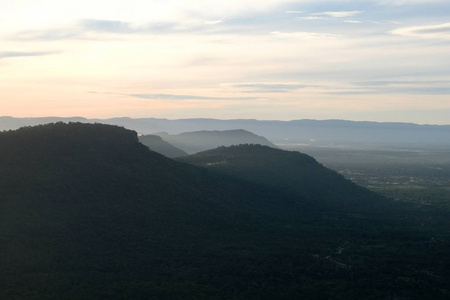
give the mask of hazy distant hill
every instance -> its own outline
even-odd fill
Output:
[[[127,118],[97,119],[69,118],[22,118],[0,117],[0,130],[15,129],[25,126],[62,121],[67,122],[71,121],[95,123],[95,122],[122,126],[142,134],[152,134],[156,132],[166,132],[170,134],[178,134],[184,132],[207,130],[211,131],[216,130],[222,131],[227,130],[243,129],[264,137],[276,144],[288,143],[293,144],[299,143],[320,146],[369,148],[450,148],[450,125],[421,125],[406,123],[393,123],[359,122],[339,120],[326,120],[322,121],[314,120],[272,121],[243,119],[238,120],[196,119],[186,119],[172,120],[152,118],[141,118],[137,119]]]
[[[182,149],[190,154],[215,148],[221,146],[226,146],[242,144],[258,144],[273,147],[277,147],[265,138],[244,130],[211,131],[205,131],[186,132],[175,135],[171,135],[166,133],[155,133],[158,135],[164,140],[177,147]]]
[[[143,144],[150,148],[150,149],[163,155],[170,158],[184,156],[188,154],[184,151],[163,140],[160,136],[154,135],[141,135],[143,136],[139,136],[139,141]]]
[[[425,210],[388,201],[353,185],[320,166],[310,157],[260,146],[231,147],[209,152],[230,162],[219,172],[174,161],[150,150],[139,142],[135,132],[113,126],[74,123],[70,124],[56,123],[0,133],[0,299],[266,299],[446,299],[450,294],[449,219],[448,212]],[[326,209],[331,204],[343,204],[336,210]],[[267,171],[274,172],[271,183]],[[351,207],[360,199],[362,206]],[[235,161],[229,154],[239,155]],[[222,163],[215,158],[211,163]]]

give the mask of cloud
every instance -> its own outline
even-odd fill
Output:
[[[350,83],[353,85],[362,86],[386,86],[403,85],[407,86],[416,85],[429,85],[427,86],[434,85],[432,86],[441,85],[450,85],[450,81],[396,81],[387,81],[379,80],[377,81],[366,81],[354,82]]]
[[[305,12],[303,11],[285,11],[285,13],[290,14],[301,14]]]
[[[296,19],[301,20],[322,20],[327,19],[327,18],[315,16],[309,16],[305,17],[299,17]]]
[[[217,24],[222,23],[225,21],[221,19],[218,20],[212,21],[204,21],[203,24],[209,25],[213,25]]]
[[[133,29],[130,23],[126,22],[119,21],[103,20],[99,20],[85,19],[87,20],[82,20],[80,23],[81,27],[88,30],[100,32],[104,32],[125,33],[129,33],[134,31],[137,29]]]
[[[443,23],[445,24],[436,25],[418,26],[398,28],[390,32],[393,34],[409,37],[430,38],[450,39],[450,23]]]
[[[163,94],[147,94],[143,93],[145,94],[129,94],[125,95],[127,96],[144,99],[148,99],[171,100],[249,100],[262,99],[259,97],[210,97],[206,96],[186,95]]]
[[[9,51],[5,52],[0,52],[0,58],[4,58],[21,57],[27,57],[42,56],[54,54],[58,54],[58,52],[20,52],[12,51]]]
[[[270,33],[276,37],[283,38],[311,38],[328,39],[332,39],[337,38],[342,36],[343,35],[326,33],[306,32],[281,32],[275,31]]]
[[[49,41],[69,39],[79,38],[81,34],[80,31],[73,28],[68,29],[51,29],[39,31],[40,30],[25,31],[15,34],[10,39],[17,40],[34,40]]]
[[[93,38],[92,34],[110,34],[114,35],[135,34],[161,34],[187,32],[198,32],[207,31],[211,24],[217,24],[222,22],[217,21],[198,23],[187,25],[174,22],[154,22],[143,24],[137,24],[115,20],[85,19],[76,23],[74,26],[65,28],[55,29],[49,29],[30,31],[23,31],[13,36],[12,39],[21,40],[52,40],[75,39],[91,39]]]
[[[354,86],[346,89],[329,92],[327,94],[342,95],[353,95],[376,94],[398,94],[421,95],[450,95],[450,81],[369,81],[365,82],[356,82],[350,83]]]
[[[140,33],[144,34],[163,33],[173,32],[180,31],[180,24],[173,22],[154,22],[145,24],[140,26],[132,23],[119,21],[115,20],[103,20],[90,19],[86,20],[82,20],[80,24],[84,32],[85,31],[96,32],[102,32],[118,34],[133,34]]]
[[[398,94],[421,95],[450,95],[450,87],[418,87],[410,88],[402,87],[404,88],[396,87],[390,88],[382,88],[370,90],[350,90],[330,92],[326,94],[339,95],[370,95],[368,94],[377,95]]]
[[[351,17],[356,15],[362,13],[362,11],[329,11],[327,12],[315,13],[311,15],[320,16],[324,16],[334,18],[340,18]]]
[[[243,92],[248,93],[285,93],[301,89],[318,87],[314,85],[308,85],[293,83],[240,83],[238,84],[230,84],[229,86],[234,88],[243,89],[247,89]]]
[[[397,6],[408,5],[414,5],[427,4],[444,2],[448,1],[446,0],[377,0],[381,3],[379,4],[388,5],[393,5]]]
[[[364,11],[329,11],[327,12],[323,12],[310,14],[309,16],[301,17],[297,17],[298,20],[319,20],[340,19],[350,17],[352,17],[363,12]],[[353,23],[361,23],[360,21],[348,20],[344,20],[344,22]]]

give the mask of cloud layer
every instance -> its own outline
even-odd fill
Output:
[[[81,0],[70,3],[52,0],[35,1],[17,0],[0,3],[0,40],[2,47],[0,54],[0,85],[2,89],[0,109],[4,114],[20,116],[53,115],[79,115],[89,117],[129,116],[246,118],[267,119],[338,118],[369,115],[384,120],[383,111],[438,110],[449,110],[450,54],[449,50],[450,26],[448,16],[450,2],[441,0],[372,0],[368,1],[302,0],[275,0],[185,1],[177,0],[93,1]],[[438,121],[450,124],[450,117]]]

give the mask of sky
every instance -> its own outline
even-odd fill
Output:
[[[225,1],[189,0],[79,0],[70,2],[51,0],[15,0],[0,2],[0,116],[27,117],[42,117],[47,116],[100,118],[121,117],[144,118],[150,117],[174,119],[195,118],[281,120],[308,119],[335,119],[400,122],[424,124],[450,124],[450,1],[446,0],[324,0],[263,0],[229,0]]]

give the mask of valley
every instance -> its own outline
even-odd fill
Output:
[[[339,147],[317,147],[306,145],[277,144],[280,148],[288,150],[297,151],[310,154],[326,166],[338,172],[354,182],[369,189],[397,200],[450,209],[450,151],[445,149],[403,149],[397,150],[371,149],[355,149]]]

